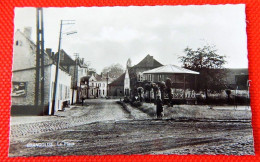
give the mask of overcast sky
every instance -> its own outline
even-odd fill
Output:
[[[45,48],[51,48],[56,52],[58,48],[58,41],[60,20],[76,20],[76,25],[63,25],[63,32],[76,30],[78,34],[68,35],[63,35],[62,43],[62,47],[67,53],[73,57],[74,53],[77,53],[91,63],[91,67],[95,68],[99,73],[104,67],[115,63],[119,63],[125,67],[128,58],[132,59],[132,64],[135,65],[140,61],[148,54],[152,55],[157,60],[163,64],[170,64],[181,65],[177,57],[184,55],[183,51],[187,46],[195,49],[207,45],[215,45],[219,54],[227,56],[228,63],[224,67],[231,68],[243,68],[248,67],[247,52],[246,20],[245,15],[245,5],[205,5],[203,6],[152,6],[138,7],[134,6],[128,7],[91,7],[69,8],[44,8],[44,27]],[[32,27],[32,39],[35,43],[36,37],[36,8],[15,8],[15,29],[23,30],[23,28],[28,26]]]

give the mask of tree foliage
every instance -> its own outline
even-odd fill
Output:
[[[179,58],[185,68],[192,69],[198,71],[202,69],[223,69],[223,66],[226,62],[225,58],[227,57],[217,54],[217,51],[214,46],[204,46],[203,48],[199,48],[196,50],[189,48],[188,47],[184,49],[186,56],[183,56]]]
[[[186,55],[184,56],[179,57],[180,61],[183,63],[183,67],[192,70],[196,71],[200,73],[197,82],[198,90],[204,90],[206,94],[206,98],[208,90],[217,91],[221,90],[225,88],[225,74],[224,65],[226,62],[226,56],[220,55],[217,52],[217,51],[214,46],[204,46],[203,48],[199,48],[195,50],[192,49],[187,47],[184,51]]]
[[[113,64],[109,66],[104,68],[102,71],[103,74],[105,74],[109,73],[109,77],[113,78],[117,78],[124,73],[124,69],[122,65],[118,63],[117,64]]]
[[[148,96],[150,103],[151,101],[151,96],[152,84],[150,83],[146,83],[144,87],[145,92],[149,91],[148,92]]]

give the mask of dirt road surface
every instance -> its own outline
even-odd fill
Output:
[[[163,120],[157,120],[152,118],[140,111],[135,109],[132,113],[127,112],[119,105],[113,101],[105,100],[92,100],[85,103],[92,106],[82,107],[80,111],[69,115],[76,118],[84,116],[89,120],[94,121],[83,125],[68,128],[24,137],[11,139],[9,156],[40,156],[63,155],[104,155],[127,154],[216,154],[243,155],[254,154],[251,121],[221,122],[208,121],[206,122]]]

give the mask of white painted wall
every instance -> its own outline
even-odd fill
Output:
[[[67,101],[72,102],[70,101],[71,99],[71,76],[67,73],[59,69],[58,76],[58,84],[56,94],[55,111],[62,110],[62,102]],[[51,65],[50,71],[51,75],[50,81],[49,81],[51,86],[50,87],[49,94],[49,114],[51,114],[53,92],[54,86],[56,69],[56,65]]]

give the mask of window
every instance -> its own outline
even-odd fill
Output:
[[[64,86],[65,90],[65,96],[64,94],[66,100],[67,96],[67,86]]]
[[[158,77],[158,81],[163,81],[163,75],[159,74]]]
[[[62,88],[62,84],[59,84],[59,96],[60,94],[59,99],[62,100],[63,99]]]
[[[152,75],[150,74],[148,74],[148,81],[152,81]]]
[[[85,69],[81,69],[80,71],[81,75],[85,75],[84,74],[83,70]]]
[[[143,80],[143,73],[139,72],[141,73],[138,73],[138,77],[137,75],[138,78],[136,79],[140,82],[144,81]]]
[[[18,40],[15,42],[16,47],[17,46],[22,46],[22,41]]]
[[[103,90],[103,96],[105,94],[105,90]]]

